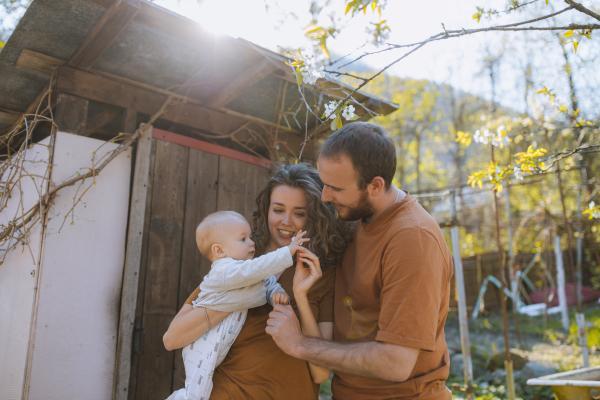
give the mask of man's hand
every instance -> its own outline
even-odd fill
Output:
[[[269,315],[265,332],[272,336],[274,341],[280,349],[291,356],[298,357],[298,353],[301,344],[304,337],[301,330],[299,322],[291,306],[287,305],[275,305],[273,310]]]

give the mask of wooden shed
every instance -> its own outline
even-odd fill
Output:
[[[106,298],[106,305],[113,315],[115,364],[110,382],[113,399],[162,399],[183,383],[183,371],[179,353],[163,350],[162,334],[188,294],[198,285],[210,265],[199,256],[194,239],[194,228],[204,215],[219,209],[234,209],[250,217],[255,205],[255,197],[268,177],[272,163],[296,158],[307,137],[311,138],[303,153],[305,160],[314,157],[316,140],[329,132],[329,126],[308,110],[305,102],[320,110],[329,99],[343,99],[353,90],[333,79],[320,79],[315,86],[304,86],[301,93],[285,57],[243,40],[205,33],[195,22],[143,0],[34,0],[0,54],[0,133],[23,124],[23,115],[34,113],[42,98],[50,90],[53,119],[61,131],[107,142],[121,132],[124,138],[161,109],[161,115],[134,146],[130,159],[132,175],[130,185],[126,242],[122,244],[123,266],[116,298]],[[359,92],[350,97],[361,119],[394,111],[394,105]],[[33,141],[43,141],[50,133],[50,124],[41,123],[33,133]],[[24,388],[15,398],[29,398],[27,379],[23,379]],[[112,191],[105,190],[96,196],[111,197]],[[56,388],[48,388],[48,393],[65,393]],[[3,143],[3,155],[11,144]],[[83,394],[81,398],[97,398]]]

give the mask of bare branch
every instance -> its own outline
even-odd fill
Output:
[[[564,0],[565,2],[575,9],[581,12],[590,16],[599,21],[600,21],[600,14],[596,13],[593,11],[585,7],[581,4],[572,0]]]

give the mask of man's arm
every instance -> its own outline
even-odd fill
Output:
[[[303,336],[296,316],[291,307],[277,305],[271,313],[267,325],[266,332],[271,335],[278,346],[285,352],[290,355],[333,370],[363,376],[398,382],[407,380],[415,365],[419,350],[398,345],[373,341],[358,343],[339,343]]]

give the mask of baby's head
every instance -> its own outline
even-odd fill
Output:
[[[211,261],[222,258],[229,257],[240,260],[251,259],[254,255],[255,249],[255,245],[251,237],[251,229],[249,224],[245,218],[239,213],[232,211],[219,211],[210,214],[202,220],[196,229],[196,241],[199,251]]]

